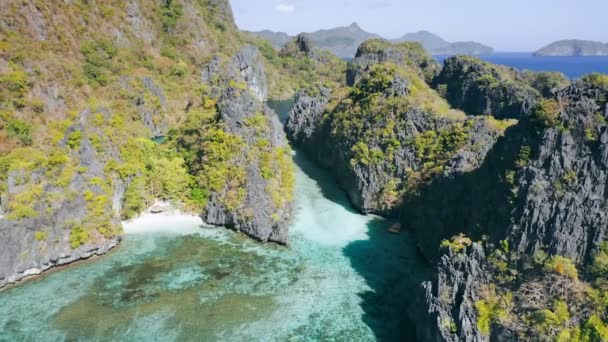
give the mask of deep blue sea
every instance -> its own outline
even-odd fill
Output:
[[[576,79],[582,76],[593,72],[608,73],[608,57],[537,57],[532,55],[532,53],[512,53],[500,52],[495,54],[477,56],[480,58],[491,63],[513,67],[520,70],[541,71],[557,71],[563,73],[572,79]],[[442,63],[449,56],[445,55],[437,55],[434,57]]]

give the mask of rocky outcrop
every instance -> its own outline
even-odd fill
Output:
[[[75,249],[70,246],[69,238],[64,227],[60,225],[52,226],[44,231],[45,240],[41,241],[36,238],[36,232],[40,231],[35,222],[31,222],[17,225],[10,221],[2,219],[0,223],[0,238],[2,242],[0,252],[1,261],[0,266],[0,288],[17,282],[31,276],[38,275],[54,267],[65,265],[97,255],[103,255],[117,245],[118,241],[117,237],[107,239],[102,237],[97,241],[83,245]],[[70,215],[79,211],[73,211],[83,208],[77,204],[66,204],[62,206],[63,216]]]
[[[309,37],[304,34],[300,34],[293,39],[286,43],[284,47],[280,51],[281,55],[286,56],[297,58],[310,58],[314,59],[316,57],[315,50],[316,49],[313,44]]]
[[[475,304],[479,299],[479,288],[491,280],[490,273],[487,268],[486,255],[482,246],[475,243],[468,250],[456,251],[449,249],[437,264],[436,277],[431,281],[427,281],[422,284],[421,294],[418,298],[418,306],[427,310],[424,314],[417,315],[416,329],[418,338],[422,341],[447,341],[451,342],[466,341],[488,341],[489,337],[483,335],[478,331]]]
[[[2,44],[0,98],[3,113],[0,125],[0,287],[52,267],[107,252],[119,242],[120,220],[136,216],[157,199],[206,211],[208,221],[233,227],[261,240],[285,243],[287,239],[286,222],[289,216],[292,193],[284,190],[283,183],[293,183],[289,152],[279,119],[262,104],[268,98],[265,59],[254,46],[240,46],[245,39],[236,28],[229,0],[175,1],[136,1],[108,4],[88,3],[88,20],[80,20],[82,7],[62,2],[51,2],[41,11],[32,0],[19,3],[4,2],[0,9],[0,30],[11,38]],[[229,166],[239,169],[238,179],[226,177],[226,166],[208,165],[203,176],[185,163],[194,154],[202,165],[211,154],[201,154],[205,144],[215,143],[217,160],[231,154],[220,148],[232,143],[240,148]],[[196,150],[178,151],[175,133],[183,126],[200,134]],[[65,17],[61,25],[52,25],[49,19],[58,15]],[[217,200],[224,191],[232,191],[234,198]],[[199,78],[194,75],[208,61]],[[197,118],[204,128],[196,132]],[[278,164],[287,172],[274,172]],[[207,175],[207,184],[198,181]]]
[[[606,123],[608,116],[608,82],[596,82],[592,77],[577,82],[556,94],[553,100],[556,105],[551,107],[554,121],[540,120],[539,115],[548,111],[546,102],[535,109],[530,117],[523,119],[495,145],[479,168],[437,179],[428,188],[405,204],[401,219],[404,226],[409,226],[417,235],[422,250],[428,258],[437,262],[437,272],[433,281],[425,284],[427,293],[424,311],[434,314],[425,322],[418,322],[422,338],[474,341],[487,341],[490,337],[480,333],[475,325],[477,313],[472,304],[480,298],[479,284],[489,283],[493,272],[489,271],[489,259],[483,257],[481,247],[475,246],[465,249],[464,254],[440,253],[439,241],[463,233],[475,240],[485,240],[484,245],[491,246],[501,240],[511,249],[510,260],[528,260],[542,252],[567,258],[582,268],[588,265],[606,237],[608,224],[605,209],[608,204],[608,195],[605,191],[608,135]],[[525,295],[529,286],[545,291],[550,299],[548,287],[553,282],[542,277],[525,262],[518,266],[511,264],[518,274],[518,281],[511,285],[518,289],[517,296]],[[493,331],[492,338],[498,340],[509,340],[518,335],[508,329],[526,329],[516,325],[505,329]],[[518,299],[512,313],[520,318],[526,300]],[[508,290],[497,285],[497,292]],[[455,292],[460,299],[450,300]]]
[[[133,94],[135,104],[137,107],[142,124],[150,131],[150,138],[157,138],[165,136],[168,130],[167,115],[167,108],[166,97],[162,88],[157,85],[150,77],[123,77],[122,84],[125,91]]]
[[[49,157],[56,162],[65,164],[59,166],[59,170],[53,170],[52,165],[31,169],[26,168],[13,170],[8,175],[6,192],[2,194],[3,212],[7,213],[0,221],[0,288],[29,276],[38,274],[53,267],[67,264],[96,255],[104,254],[115,246],[119,239],[121,206],[127,184],[118,177],[109,178],[105,171],[105,161],[119,157],[117,152],[110,143],[104,146],[105,153],[102,157],[90,141],[90,134],[97,134],[89,120],[96,115],[107,118],[111,117],[111,112],[103,107],[95,110],[86,110],[80,113],[77,122],[67,129],[65,137],[58,145],[67,146],[75,131],[80,136],[77,147],[72,138],[71,152],[66,156],[60,154]],[[98,229],[87,229],[83,226],[89,224],[98,223]],[[30,214],[19,212],[25,209],[19,206],[29,207],[34,211]],[[21,202],[22,195],[31,198],[31,202]],[[91,212],[94,210],[103,210],[102,214]],[[94,209],[92,203],[98,203]]]
[[[258,101],[263,102],[267,99],[268,89],[265,71],[264,62],[258,49],[251,45],[247,45],[240,50],[232,59],[228,67],[228,71],[233,79],[245,82],[251,91],[256,97]]]
[[[608,205],[608,194],[605,190],[605,185],[608,179],[608,133],[606,124],[608,88],[595,86],[584,82],[579,82],[557,94],[559,125],[543,130],[539,146],[532,146],[532,156],[528,164],[517,175],[517,196],[520,206],[514,213],[513,222],[509,228],[510,236],[518,251],[530,255],[541,249],[553,254],[565,256],[580,264],[590,261],[590,255],[608,235],[608,216],[604,210]]]
[[[287,143],[282,125],[274,112],[261,102],[267,94],[267,83],[262,61],[258,49],[252,46],[246,46],[238,52],[226,67],[231,78],[227,83],[232,84],[227,87],[217,86],[216,91],[222,92],[217,105],[220,123],[226,132],[241,139],[245,146],[231,162],[233,167],[243,169],[245,179],[243,186],[245,195],[235,208],[229,208],[223,198],[227,195],[222,191],[212,194],[203,214],[203,219],[210,224],[225,226],[242,232],[261,241],[270,241],[284,244],[288,242],[287,224],[291,211],[291,203],[284,204],[278,203],[272,193],[275,180],[262,173],[261,153],[274,153],[287,147]],[[216,61],[211,61],[212,65],[205,67],[206,72],[222,71],[222,66]],[[264,142],[264,151],[258,151],[253,147],[259,145],[260,141]],[[240,88],[239,83],[246,84],[247,88]]]
[[[286,125],[288,135],[295,145],[302,149],[314,160],[324,167],[330,169],[341,186],[348,194],[353,205],[362,212],[395,215],[403,193],[410,191],[426,180],[430,174],[439,171],[446,173],[474,168],[480,163],[501,132],[485,118],[465,118],[462,113],[437,111],[417,104],[421,97],[440,105],[444,101],[419,78],[424,74],[435,70],[435,64],[428,62],[428,56],[420,46],[399,45],[393,46],[383,41],[369,41],[360,48],[358,55],[349,66],[349,82],[353,83],[354,89],[346,96],[340,94],[343,90],[317,86],[299,93]],[[380,76],[388,82],[381,85],[375,83]],[[367,102],[369,98],[379,99],[373,106]],[[393,104],[392,111],[383,106],[384,102]],[[427,153],[427,142],[435,152]],[[445,139],[446,144],[430,142]],[[453,138],[459,142],[453,144],[448,141]],[[409,56],[415,56],[413,65]],[[385,52],[381,46],[389,46]]]
[[[419,43],[409,42],[394,44],[378,39],[372,39],[362,43],[357,50],[355,57],[348,65],[347,74],[347,83],[350,87],[358,82],[371,65],[389,62],[399,65],[409,65],[415,68],[423,79],[430,82],[439,72],[441,68],[440,64],[428,54]]]
[[[492,115],[498,118],[518,118],[530,114],[540,97],[539,93],[529,85],[516,80],[517,72],[511,69],[490,64],[473,57],[465,56],[456,56],[447,59],[441,72],[434,81],[434,86],[448,101],[451,105],[464,111],[470,115]]]

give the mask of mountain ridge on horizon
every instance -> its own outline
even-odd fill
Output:
[[[355,56],[358,47],[364,40],[375,38],[381,38],[393,42],[400,42],[411,41],[420,42],[426,50],[433,54],[469,54],[473,55],[488,54],[494,52],[493,48],[483,44],[473,41],[468,41],[450,42],[435,34],[426,30],[422,30],[405,34],[397,38],[387,38],[377,34],[366,31],[355,21],[349,25],[326,29],[321,29],[311,32],[303,32],[320,48],[328,50],[340,57],[351,58]],[[280,49],[293,37],[285,32],[268,30],[262,30],[260,31],[244,31],[256,36],[270,41],[275,48]]]
[[[561,39],[553,42],[541,48],[534,52],[534,56],[608,56],[608,43],[598,41],[577,39]]]

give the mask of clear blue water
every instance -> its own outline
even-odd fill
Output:
[[[532,55],[532,53],[495,53],[488,55],[483,55],[477,56],[480,58],[491,63],[512,67],[520,70],[541,71],[556,71],[561,72],[572,79],[576,79],[586,74],[595,72],[608,73],[608,57],[537,57]],[[442,63],[449,56],[443,55],[438,55],[434,57]]]
[[[158,218],[129,225],[123,243],[109,255],[80,263],[45,275],[0,293],[0,341],[376,341],[412,341],[414,332],[404,310],[415,297],[417,287],[425,272],[408,234],[394,235],[386,232],[391,223],[375,216],[362,216],[351,209],[343,192],[338,189],[328,174],[296,154],[297,170],[295,216],[290,227],[290,247],[256,243],[238,234],[219,228],[205,228],[196,219]]]

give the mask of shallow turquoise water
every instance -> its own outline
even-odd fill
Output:
[[[122,341],[351,341],[398,340],[411,336],[413,331],[406,318],[405,310],[423,273],[423,269],[406,234],[394,235],[385,232],[390,223],[376,217],[359,215],[350,209],[342,192],[337,189],[326,174],[296,155],[298,161],[295,217],[290,228],[290,247],[259,244],[227,230],[201,227],[186,220],[163,223],[161,229],[127,234],[119,248],[107,256],[84,262],[49,274],[0,293],[0,340],[62,341],[67,340]]]

